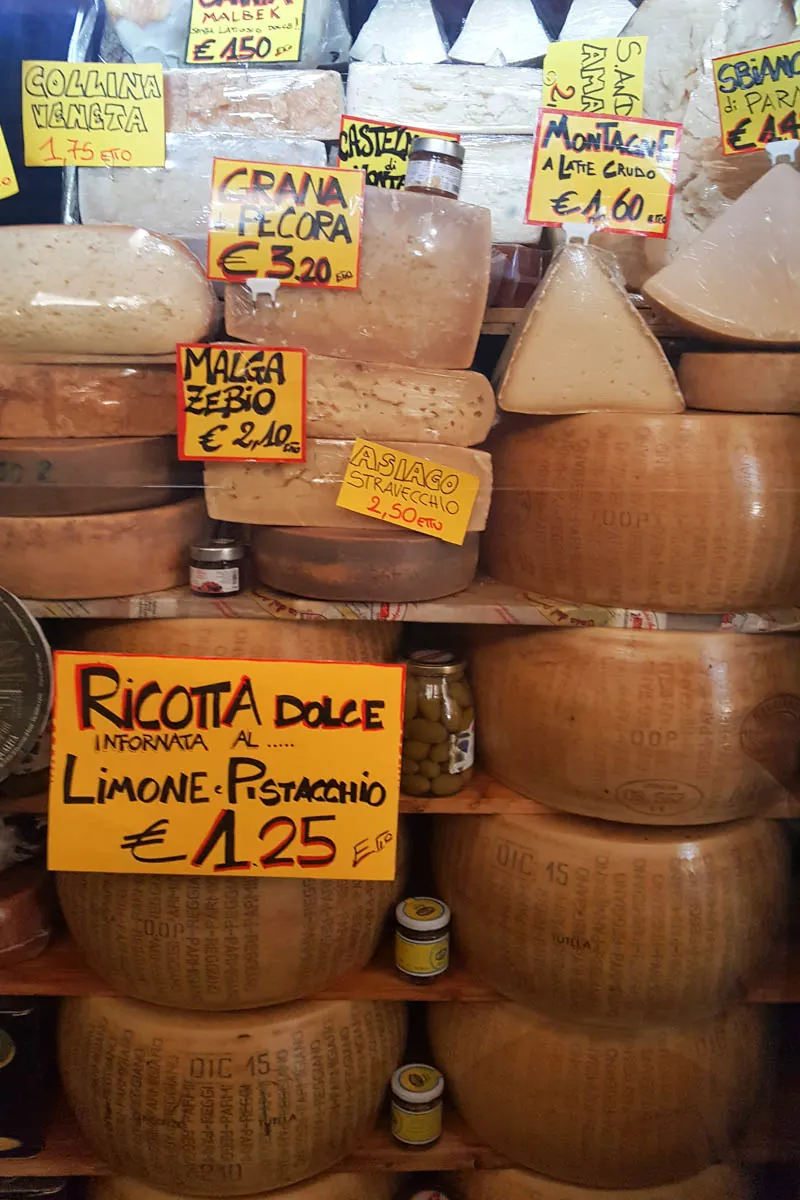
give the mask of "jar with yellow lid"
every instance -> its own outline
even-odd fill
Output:
[[[473,695],[467,678],[465,663],[448,651],[422,650],[413,652],[406,662],[406,684],[401,772],[401,791],[412,796],[448,796],[458,794],[472,777],[475,740]]]
[[[423,983],[444,973],[449,966],[450,926],[451,914],[448,905],[434,897],[409,897],[396,905],[395,962],[398,971],[415,983]]]
[[[439,1140],[442,1130],[442,1098],[444,1087],[444,1077],[435,1067],[421,1063],[412,1063],[401,1067],[393,1073],[391,1084],[392,1097],[391,1114],[392,1133],[395,1139],[410,1147],[427,1147]]]

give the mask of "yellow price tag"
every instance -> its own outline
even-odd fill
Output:
[[[455,142],[460,142],[460,135],[429,130],[349,116],[343,116],[341,120],[338,159],[339,165],[365,171],[367,185],[400,190],[404,184],[408,160],[414,139],[423,136],[436,137]]]
[[[277,279],[282,285],[354,290],[358,288],[365,177],[361,171],[215,159],[212,180],[212,196],[208,243],[208,278],[229,282],[246,282],[251,279]]]
[[[762,49],[719,57],[713,60],[714,78],[720,117],[723,154],[730,155],[753,152],[774,141],[800,140],[800,93],[796,81],[800,73],[800,42],[796,41]]]
[[[246,874],[271,877],[393,879],[395,870],[404,679],[403,666],[105,654],[96,652],[55,654],[55,703],[47,860],[50,869],[182,875]]]
[[[554,226],[570,223],[593,223],[597,229],[663,238],[667,235],[677,169],[681,130],[680,124],[583,114],[551,109],[541,109],[536,133],[526,216],[527,223]]]
[[[214,64],[297,62],[300,58],[305,16],[305,0],[254,0],[252,7],[243,5],[241,0],[193,0],[185,61],[191,65]]]
[[[4,134],[0,127],[0,200],[18,194],[19,188],[15,172]]]
[[[26,166],[137,167],[159,167],[165,164],[165,131],[163,69],[160,64],[115,64],[26,61],[22,63],[22,117]]]
[[[463,544],[480,484],[478,477],[438,463],[432,459],[422,458],[358,438],[355,442],[337,500],[337,506],[390,523],[410,531],[420,532],[457,545]]]
[[[618,37],[553,43],[544,58],[544,105],[577,111],[630,117],[641,116],[643,110],[644,72],[647,38]]]

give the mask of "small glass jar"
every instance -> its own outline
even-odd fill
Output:
[[[412,897],[399,902],[396,907],[395,954],[395,964],[398,971],[416,983],[423,983],[444,973],[449,968],[450,926],[451,914],[448,905],[438,899],[430,897]]]
[[[407,1146],[425,1148],[439,1140],[442,1130],[442,1098],[444,1087],[444,1078],[437,1069],[426,1064],[412,1063],[401,1067],[393,1073],[391,1084],[392,1097],[391,1112],[391,1125],[394,1138]]]
[[[465,153],[460,143],[437,137],[418,137],[413,141],[407,165],[404,190],[456,199],[460,191]]]
[[[414,652],[406,662],[406,683],[401,772],[401,791],[410,796],[450,796],[459,793],[473,776],[475,737],[473,696],[466,675],[465,663],[449,652],[423,650]]]
[[[244,548],[242,544],[234,539],[214,539],[191,547],[190,564],[190,587],[193,594],[212,596],[230,596],[240,593],[242,586]]]

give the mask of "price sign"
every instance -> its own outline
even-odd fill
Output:
[[[529,224],[556,226],[566,223],[590,223],[598,229],[662,238],[667,235],[679,154],[681,126],[673,123],[576,113],[544,108],[540,112],[535,141],[526,219]]]
[[[365,171],[367,185],[397,190],[403,188],[408,160],[414,139],[421,136],[436,137],[455,142],[460,142],[460,135],[428,130],[383,122],[372,121],[357,117],[343,116],[341,121],[338,157],[339,165]]]
[[[253,279],[277,280],[282,285],[354,290],[358,288],[365,177],[361,171],[215,159],[212,180],[212,197],[208,243],[208,278],[229,282],[246,282]]]
[[[544,103],[553,107],[562,106],[575,111],[631,117],[641,116],[643,108],[644,69],[647,38],[616,37],[559,42],[551,44],[544,61]]]
[[[131,873],[361,879],[393,879],[395,867],[404,676],[403,666],[103,654],[59,652],[55,657],[55,719],[49,811],[48,862],[50,869]]]
[[[165,131],[163,69],[161,65],[77,63],[46,61],[24,61],[22,65],[22,117],[26,166],[137,167],[159,167],[165,164]]]
[[[280,349],[234,343],[181,345],[177,347],[178,411],[178,456],[181,460],[282,462],[287,461],[305,462],[306,351],[302,349]]]
[[[0,199],[5,199],[17,194],[20,190],[4,134],[0,127]]]
[[[457,545],[463,544],[480,484],[478,477],[425,458],[421,458],[358,438],[355,442],[337,500],[337,506],[384,521],[405,529],[423,533]]]
[[[305,0],[252,0],[252,5],[239,0],[193,0],[185,61],[192,65],[249,63],[254,65],[281,62],[297,62],[300,58],[305,15]]]
[[[800,76],[800,42],[796,41],[763,49],[720,57],[713,60],[714,78],[720,115],[721,135],[724,155],[732,155],[753,152],[774,141],[800,140],[800,88],[797,81]]]

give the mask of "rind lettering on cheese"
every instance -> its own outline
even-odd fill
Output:
[[[338,507],[336,502],[354,443],[348,440],[307,439],[305,463],[265,464],[206,462],[204,468],[206,506],[212,519],[257,525],[297,525],[337,529],[372,529],[377,519]],[[468,527],[471,532],[485,528],[491,498],[492,476],[491,456],[485,452],[459,447],[401,442],[393,439],[379,444],[479,477],[480,483]],[[417,486],[380,477],[381,489],[365,482],[385,498],[413,503]],[[362,474],[366,482],[377,478],[365,469]]]
[[[716,633],[585,628],[569,630],[473,630],[471,669],[480,703],[478,729],[480,755],[487,770],[507,786],[550,807],[605,820],[651,825],[719,823],[761,813],[788,800],[800,781],[800,640],[785,634],[756,639]]]
[[[449,1095],[460,1115],[479,1138],[511,1160],[543,1175],[592,1188],[639,1188],[664,1184],[696,1173],[716,1161],[735,1158],[734,1145],[757,1098],[767,1049],[765,1016],[757,1006],[742,1005],[712,1020],[631,1030],[609,1029],[553,1020],[512,1002],[429,1005],[429,1024],[434,1060],[447,1079]]]
[[[435,862],[437,893],[451,906],[459,949],[471,971],[505,997],[560,1019],[632,1029],[643,1024],[685,1022],[712,1017],[740,999],[763,969],[782,934],[788,902],[789,860],[779,823],[761,819],[701,828],[644,829],[552,813],[527,816],[444,817],[437,819]]]
[[[665,354],[626,294],[611,258],[593,247],[570,243],[560,251],[528,305],[497,364],[496,381],[499,407],[512,412],[550,414],[633,410],[659,412],[683,412],[684,403]]]
[[[678,370],[678,376],[688,408],[733,412],[766,413],[800,413],[800,353],[788,352],[708,353],[690,352],[682,355]]]
[[[3,586],[20,597],[39,599],[85,599],[134,595],[144,592],[164,590],[188,582],[189,548],[206,529],[207,522],[201,497],[166,506],[138,511],[76,517],[0,517],[0,560],[3,564]]]
[[[0,438],[67,438],[156,436],[176,433],[175,372],[172,366],[39,365],[0,361]]]
[[[344,1158],[374,1125],[388,1078],[400,1061],[405,1037],[405,1006],[397,1003],[366,1001],[308,1001],[244,1013],[202,1015],[156,1007],[125,999],[92,997],[68,1000],[62,1005],[59,1032],[59,1070],[69,1102],[89,1142],[113,1170],[161,1187],[196,1195],[233,1196],[284,1187],[325,1170]]]
[[[462,546],[375,522],[375,531],[364,529],[349,530],[270,526],[257,526],[252,530],[251,543],[257,576],[264,585],[295,595],[321,599],[402,603],[435,599],[462,591],[473,581],[478,561],[478,533],[468,533]]]
[[[313,353],[351,359],[438,369],[465,368],[471,366],[483,319],[490,276],[491,235],[489,211],[434,196],[366,187],[365,195],[358,290],[345,291],[297,287],[281,288],[275,298],[261,294],[256,299],[245,285],[226,285],[225,322],[228,334],[238,339],[275,346],[304,347]]]
[[[461,1200],[748,1200],[749,1190],[745,1177],[730,1165],[716,1165],[690,1177],[652,1188],[614,1190],[577,1187],[546,1178],[520,1169],[468,1172],[459,1177]],[[119,1200],[139,1200],[138,1197],[120,1196]],[[140,1200],[151,1200],[148,1196]]]
[[[800,423],[790,416],[700,414],[651,415],[631,412],[622,414],[585,414],[552,419],[508,418],[491,442],[496,489],[482,550],[488,572],[500,581],[550,598],[668,612],[703,613],[747,612],[795,605],[800,594]]]
[[[341,77],[335,71],[293,70],[246,71],[238,67],[181,67],[164,74],[166,129],[171,133],[194,132],[235,133],[261,137],[285,135],[335,141],[339,137],[340,121],[344,111],[344,95]]]
[[[305,1182],[283,1189],[261,1194],[271,1200],[392,1200],[392,1177],[388,1175],[334,1173],[316,1177]],[[88,1194],[91,1200],[187,1200],[185,1191],[169,1193],[125,1176],[110,1176],[89,1181]],[[684,1200],[717,1200],[716,1195],[688,1196]],[[629,1200],[640,1200],[637,1196]],[[652,1200],[662,1200],[659,1196]]]
[[[674,260],[646,282],[643,289],[646,298],[656,307],[665,311],[690,332],[707,339],[743,344],[786,346],[800,345],[800,245],[795,235],[796,216],[800,202],[800,177],[793,167],[784,163],[772,168],[725,211]]]

